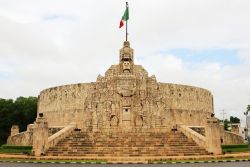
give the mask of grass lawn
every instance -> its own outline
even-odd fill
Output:
[[[203,159],[191,160],[163,160],[165,159],[161,160],[158,160],[148,161],[152,163],[157,162],[165,162],[169,163],[174,162],[178,163],[191,162],[202,162],[206,161],[204,162],[213,161],[218,161],[233,160],[250,160],[250,157],[246,158],[234,158],[230,157],[232,158],[228,158],[212,159],[205,159],[201,160]]]
[[[238,145],[222,145],[222,149],[224,153],[228,153],[239,152],[249,152],[250,150],[250,145],[245,144],[242,144]]]
[[[16,154],[31,154],[32,148],[33,147],[27,146],[14,146],[6,145],[2,145],[0,148],[0,153]]]
[[[43,160],[27,159],[0,159],[0,163],[2,161],[13,161],[28,162],[26,161],[33,162],[43,163],[50,162],[58,163],[67,162],[65,163],[70,162],[75,162],[82,163],[80,162],[90,163],[92,162],[97,163],[108,162],[105,160]]]

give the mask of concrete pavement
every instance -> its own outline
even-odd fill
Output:
[[[239,159],[250,159],[250,152],[245,152],[247,153],[238,153],[219,155],[212,155],[192,156],[171,156],[165,157],[167,156],[147,157],[82,157],[58,156],[42,156],[38,157],[25,155],[2,154],[0,154],[0,160],[3,159],[13,159],[32,160],[104,160],[108,162],[109,163],[134,163],[132,162],[141,163],[146,163],[156,161],[180,161],[184,160],[187,161],[194,160],[192,161],[207,160],[213,160],[218,160]]]
[[[248,167],[250,166],[250,162],[232,162],[230,163],[226,162],[224,163],[192,163],[180,164],[182,163],[174,164],[123,164],[122,167],[147,167],[151,166],[154,167],[161,167],[165,166],[176,167],[236,167],[234,166],[241,167]],[[31,163],[5,163],[0,162],[0,167],[34,167],[32,166],[39,167],[66,167],[64,166],[71,167],[82,167],[84,166],[89,167],[87,166],[95,167],[99,167],[104,165],[96,164],[51,164],[53,163],[48,164],[36,163],[37,164]],[[109,165],[111,164],[107,164],[104,166],[121,167],[121,165],[119,164],[115,164]]]

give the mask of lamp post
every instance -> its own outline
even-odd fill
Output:
[[[220,115],[221,113],[222,117],[223,129],[222,136],[222,140],[221,144],[224,144],[225,139],[224,141],[225,137],[225,134],[224,136],[225,132],[223,131],[227,130],[225,128],[225,117],[226,113],[224,109],[223,109],[219,111],[221,111]]]
[[[225,123],[224,125],[225,119],[225,117],[226,113],[224,109],[220,110],[222,112],[220,114],[222,115],[222,119],[224,130],[225,128]]]
[[[248,119],[247,121],[248,114],[250,110],[250,105],[247,106],[247,110],[248,111],[244,112],[244,114],[246,117],[246,123],[244,131],[245,131],[245,141],[246,139],[249,144],[250,142],[248,135],[248,121],[247,123]]]

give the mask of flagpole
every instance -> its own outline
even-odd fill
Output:
[[[127,30],[127,20],[126,22],[126,42],[127,40],[128,35]]]
[[[126,42],[128,37],[127,26],[127,19],[126,21]],[[126,10],[128,7],[128,2],[126,2]]]

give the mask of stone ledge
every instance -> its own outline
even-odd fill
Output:
[[[214,156],[209,155],[203,156],[175,156],[163,157],[165,156],[159,157],[106,157],[73,157],[43,156],[39,157],[23,155],[0,154],[0,162],[9,162],[30,163],[43,163],[41,162],[37,162],[35,161],[43,160],[47,160],[52,161],[47,163],[60,163],[58,162],[53,162],[53,160],[57,161],[58,160],[66,160],[64,161],[72,160],[72,162],[64,162],[67,163],[105,163],[103,164],[110,163],[122,163],[127,164],[134,163],[132,164],[139,163],[209,163],[230,162],[237,162],[250,161],[250,152],[245,152],[247,153],[229,154]],[[74,160],[97,160],[95,161],[101,160],[106,161],[108,162],[74,162]],[[182,162],[177,162],[179,161],[184,161]],[[155,161],[160,161],[158,162]]]
[[[161,161],[163,162],[157,162],[139,161],[117,161],[99,162],[73,162],[75,161],[69,162],[64,161],[58,162],[49,161],[51,162],[32,161],[28,161],[12,160],[1,160],[0,158],[0,163],[4,162],[13,163],[23,163],[48,164],[183,164],[192,163],[190,164],[197,163],[217,163],[234,162],[250,162],[250,159],[245,159],[227,160],[221,160],[199,161],[200,160],[178,162],[178,161],[167,162]]]

